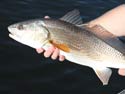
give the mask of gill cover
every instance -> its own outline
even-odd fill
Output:
[[[43,46],[46,42],[48,39],[49,32],[48,31],[43,25],[44,25],[44,23],[41,19],[40,21],[38,20],[28,20],[30,21],[26,21],[18,23],[15,24],[10,26],[9,29],[10,33],[9,36],[13,39],[25,45],[29,46],[33,48],[39,48]]]

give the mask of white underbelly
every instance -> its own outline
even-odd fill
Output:
[[[119,61],[111,60],[112,61],[105,60],[101,61],[95,60],[93,60],[85,56],[80,56],[76,55],[78,56],[74,55],[73,55],[69,53],[63,52],[65,51],[60,51],[60,54],[65,56],[66,59],[74,63],[79,64],[84,66],[95,67],[105,67],[118,68],[125,68],[125,63],[123,63]]]
[[[109,60],[111,61],[105,60],[105,59],[101,61],[95,60],[93,60],[85,56],[81,56],[70,53],[65,52],[60,50],[60,54],[65,56],[66,59],[74,63],[79,64],[84,66],[95,67],[104,67],[119,68],[125,68],[125,63],[119,61],[113,60]],[[51,45],[52,47],[52,44],[48,44],[43,47],[46,51]]]

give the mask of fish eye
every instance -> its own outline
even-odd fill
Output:
[[[21,30],[24,29],[23,25],[22,24],[17,27],[20,31]]]

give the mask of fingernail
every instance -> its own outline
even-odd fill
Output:
[[[38,52],[36,53],[42,53],[44,50],[40,48],[35,50]]]
[[[61,62],[65,60],[65,57],[61,55],[59,57],[59,61],[61,61]]]

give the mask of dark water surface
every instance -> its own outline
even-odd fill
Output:
[[[113,68],[113,74],[110,80],[109,85],[105,86],[102,86],[102,84],[97,77],[92,69],[87,67],[82,66],[70,63],[67,60],[62,63],[57,60],[54,61],[50,59],[51,58],[46,59],[41,55],[37,54],[35,50],[31,48],[21,44],[9,38],[8,35],[7,26],[13,23],[25,20],[44,17],[45,15],[49,15],[53,18],[58,18],[62,16],[69,11],[74,9],[75,8],[79,9],[81,13],[84,22],[88,21],[95,18],[99,16],[110,9],[111,9],[121,4],[125,3],[125,1],[123,0],[0,0],[0,94],[116,94],[122,90],[125,89],[125,77],[122,77],[117,74],[117,70]]]

